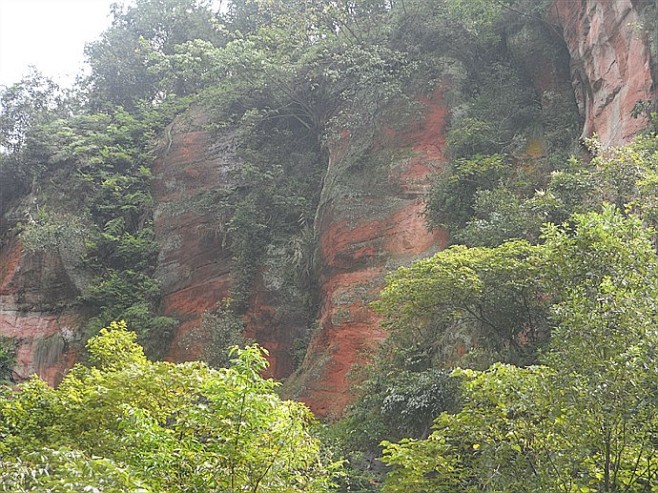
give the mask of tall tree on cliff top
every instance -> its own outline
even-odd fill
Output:
[[[104,104],[109,103],[131,109],[138,100],[150,101],[167,95],[160,93],[159,75],[150,70],[152,54],[172,55],[176,46],[195,39],[202,39],[219,46],[225,41],[210,0],[137,0],[134,5],[123,7],[114,3],[111,13],[113,18],[111,27],[102,34],[99,40],[88,44],[85,50],[87,61],[93,71],[86,81],[92,106],[102,108]]]
[[[0,89],[0,151],[18,152],[22,149],[30,129],[55,117],[54,112],[62,102],[62,94],[57,84],[32,68],[29,74],[23,77],[20,82],[8,87]]]

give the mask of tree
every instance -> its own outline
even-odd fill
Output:
[[[108,103],[131,109],[141,100],[149,102],[168,96],[161,93],[160,76],[149,68],[155,54],[162,56],[171,55],[175,52],[175,47],[196,39],[202,39],[217,45],[222,44],[224,40],[210,6],[210,2],[206,0],[138,0],[135,4],[122,7],[119,3],[112,6],[112,26],[103,33],[100,39],[87,45],[85,49],[85,54],[92,71],[85,83],[89,90],[91,105],[98,110]],[[185,96],[185,87],[174,87],[174,92],[179,96]]]
[[[477,346],[497,359],[518,362],[532,362],[537,344],[546,338],[547,320],[547,302],[540,290],[540,266],[535,247],[524,241],[507,242],[495,248],[454,246],[431,257],[399,269],[388,277],[387,284],[374,307],[385,317],[384,325],[390,330],[389,345],[405,348],[404,361],[414,361],[410,353],[412,349],[429,359],[424,365],[444,366],[455,362],[460,352]]]
[[[579,437],[578,446],[588,452],[583,475],[601,491],[642,491],[658,479],[656,448],[656,412],[658,408],[658,362],[654,353],[658,340],[655,301],[658,297],[658,259],[652,240],[652,231],[644,228],[640,219],[634,216],[626,217],[609,205],[601,214],[591,213],[574,216],[572,225],[561,228],[550,226],[545,230],[549,283],[560,290],[560,299],[553,309],[556,323],[549,352],[542,359],[556,371],[555,387],[560,389],[559,399],[572,405],[566,407],[564,428],[569,437]]]
[[[365,377],[356,390],[361,396],[350,408],[342,425],[349,430],[342,435],[347,456],[351,451],[356,474],[371,476],[373,481],[381,480],[383,468],[375,459],[382,453],[378,445],[382,440],[398,440],[404,437],[418,439],[427,438],[434,420],[443,413],[460,409],[460,393],[458,381],[449,377],[451,365],[468,365],[483,369],[496,359],[525,364],[535,362],[537,346],[546,342],[548,326],[548,300],[540,290],[540,265],[537,247],[522,241],[504,243],[496,248],[454,246],[431,257],[399,269],[388,277],[386,286],[376,304],[377,311],[384,316],[384,325],[390,332],[382,347],[375,363],[364,371]],[[357,459],[354,451],[361,451],[361,458]]]
[[[443,413],[435,420],[433,433],[425,440],[404,439],[395,444],[385,440],[383,461],[393,467],[382,490],[388,493],[404,491],[417,492],[507,492],[512,493],[561,491],[547,488],[535,472],[538,462],[534,448],[538,437],[536,431],[541,425],[550,427],[546,396],[550,371],[543,367],[520,368],[498,363],[486,371],[455,370],[452,375],[461,381],[463,408],[457,413]]]
[[[62,102],[62,96],[59,88],[56,83],[39,73],[36,69],[32,68],[30,72],[17,83],[9,87],[0,87],[0,149],[15,152],[21,151],[29,130],[39,124],[53,118],[54,112]]]
[[[15,390],[5,389],[0,400],[0,491],[55,491],[212,492],[235,491],[270,492],[323,492],[330,488],[336,466],[321,454],[320,443],[312,434],[313,418],[303,404],[280,400],[275,393],[276,383],[259,377],[266,363],[257,345],[235,351],[232,368],[214,370],[201,363],[174,364],[148,361],[135,341],[135,334],[127,331],[124,323],[113,323],[88,342],[91,366],[78,365],[69,372],[57,389],[51,389],[35,377]]]
[[[396,444],[386,443],[384,461],[394,467],[384,491],[492,491],[601,492],[653,492],[658,481],[657,430],[658,400],[658,360],[655,355],[658,339],[655,301],[658,297],[658,258],[651,240],[652,234],[637,217],[625,217],[611,205],[601,212],[576,215],[564,227],[546,226],[545,245],[537,251],[543,260],[544,291],[554,296],[552,340],[540,360],[547,366],[523,368],[497,364],[484,372],[455,370],[454,375],[463,379],[464,408],[458,413],[444,413],[436,420],[433,434],[425,441],[406,440]]]

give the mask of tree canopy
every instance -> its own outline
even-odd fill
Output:
[[[57,389],[52,389],[36,377],[13,390],[5,388],[0,398],[0,491],[17,492],[123,491],[138,492],[208,492],[241,491],[264,492],[323,492],[331,489],[332,477],[339,466],[322,453],[320,441],[313,435],[313,418],[305,405],[280,399],[275,392],[277,383],[259,376],[266,364],[261,349],[255,346],[234,350],[231,368],[212,370],[202,363],[174,364],[147,360],[133,333],[121,322],[111,324],[88,342],[89,366],[78,365],[68,373]]]
[[[557,296],[551,310],[554,326],[549,344],[538,360],[545,366],[518,367],[499,363],[484,371],[455,370],[452,376],[462,380],[463,408],[457,413],[444,412],[434,422],[434,432],[425,440],[404,440],[397,444],[386,442],[384,461],[393,467],[383,491],[415,491],[582,492],[653,491],[658,479],[655,430],[658,407],[658,364],[654,353],[658,338],[655,302],[658,295],[658,259],[652,240],[652,231],[644,228],[637,217],[625,217],[611,205],[600,212],[573,216],[571,224],[544,228],[545,242],[534,253],[543,265],[544,292]]]

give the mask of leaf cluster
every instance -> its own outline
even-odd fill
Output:
[[[247,491],[262,492],[329,491],[336,466],[320,454],[320,442],[312,434],[313,421],[310,412],[301,404],[280,400],[274,392],[276,384],[259,376],[266,363],[257,345],[234,351],[231,368],[213,370],[200,363],[173,364],[149,362],[124,323],[113,323],[88,342],[91,366],[75,366],[57,389],[52,389],[36,378],[13,390],[5,390],[0,399],[0,491],[85,491],[180,492]]]
[[[597,213],[576,214],[563,226],[545,226],[544,243],[533,252],[540,261],[541,291],[551,297],[551,340],[538,359],[547,366],[525,368],[497,363],[485,371],[455,370],[452,375],[462,381],[462,410],[440,414],[434,424],[434,432],[425,440],[403,440],[398,443],[385,442],[384,461],[393,468],[382,491],[521,491],[649,491],[656,480],[655,421],[658,390],[655,383],[656,365],[654,354],[656,339],[655,301],[658,287],[656,283],[658,263],[650,229],[646,229],[638,217],[627,217],[612,205]]]

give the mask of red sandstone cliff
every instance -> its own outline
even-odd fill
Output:
[[[16,346],[14,377],[18,382],[35,373],[52,385],[57,385],[65,373],[74,363],[77,353],[70,343],[74,340],[81,321],[75,312],[62,308],[78,293],[68,274],[62,259],[57,252],[29,253],[24,250],[20,241],[14,234],[7,234],[0,248],[0,337],[13,339]],[[5,215],[3,221],[10,221]]]
[[[241,186],[239,169],[243,164],[236,154],[239,137],[235,131],[228,130],[213,135],[203,128],[207,122],[204,113],[198,109],[189,111],[174,121],[167,131],[157,150],[158,157],[153,166],[153,192],[156,205],[154,217],[156,237],[161,247],[156,274],[162,288],[162,313],[182,321],[169,350],[168,358],[175,361],[198,359],[209,342],[207,335],[200,330],[202,315],[230,296],[233,262],[231,253],[226,244],[225,224],[229,218],[223,210],[215,205],[217,196]],[[264,346],[269,352],[269,367],[267,375],[279,378],[287,377],[293,371],[292,347],[296,333],[300,330],[276,304],[274,291],[267,283],[267,265],[263,269],[254,283],[247,312],[244,316],[246,336]]]
[[[448,111],[440,89],[430,98],[422,100],[424,117],[400,132],[384,127],[376,131],[371,145],[360,150],[347,133],[332,147],[322,200],[316,220],[316,227],[320,243],[320,299],[319,328],[315,333],[300,371],[289,384],[296,397],[307,403],[316,414],[323,416],[339,415],[351,398],[348,392],[350,371],[354,365],[367,361],[385,336],[369,304],[375,300],[384,283],[386,274],[396,267],[433,253],[445,245],[447,238],[441,232],[429,233],[426,227],[423,198],[429,175],[438,171],[444,161],[445,133]]]
[[[650,100],[655,95],[651,71],[651,57],[648,32],[656,29],[657,20],[642,18],[637,7],[642,3],[629,0],[555,0],[549,11],[549,19],[560,26],[571,57],[572,82],[579,108],[584,118],[583,137],[589,137],[596,133],[604,145],[619,145],[627,142],[639,131],[647,127],[646,118],[631,118],[633,106],[640,100]]]
[[[447,239],[439,233],[429,234],[424,227],[422,195],[428,174],[437,171],[444,160],[444,137],[448,109],[440,91],[423,102],[425,117],[400,129],[377,128],[372,137],[346,134],[333,145],[315,226],[319,242],[319,324],[301,369],[288,384],[291,391],[323,416],[340,413],[350,398],[347,392],[349,371],[356,363],[365,361],[384,336],[368,304],[376,297],[389,270],[440,249]],[[232,263],[230,251],[223,245],[225,219],[211,206],[213,194],[237,185],[240,162],[235,153],[238,135],[230,131],[213,136],[204,129],[205,118],[198,109],[178,118],[164,134],[154,167],[155,228],[161,250],[156,274],[163,287],[162,311],[183,321],[167,355],[174,360],[192,359],[199,354],[204,341],[198,329],[203,312],[212,308],[230,293]],[[629,116],[636,101],[652,99],[651,57],[646,34],[647,25],[633,0],[555,0],[548,19],[562,31],[570,58],[570,74],[534,54],[525,54],[525,64],[541,98],[550,98],[550,91],[562,91],[564,79],[570,78],[585,123],[582,134],[586,137],[596,132],[605,145],[624,143],[647,123]],[[0,244],[0,335],[18,340],[16,375],[22,379],[35,372],[55,384],[76,357],[67,343],[80,325],[75,314],[59,309],[76,296],[76,290],[58,253],[30,254],[25,252],[3,216],[3,240]],[[267,264],[256,281],[245,318],[248,335],[271,350],[271,375],[284,378],[293,370],[292,347],[300,328],[277,306],[276,285],[269,282]],[[520,37],[517,52],[523,52],[523,41]]]
[[[181,319],[181,326],[175,335],[168,356],[172,360],[181,361],[194,359],[202,352],[198,345],[204,343],[192,332],[199,326],[202,314],[213,307],[228,295],[230,284],[231,255],[222,245],[222,233],[217,226],[219,222],[203,199],[216,188],[231,186],[233,170],[233,144],[229,135],[224,142],[213,143],[208,133],[202,129],[205,120],[202,114],[196,110],[184,118],[178,118],[166,131],[166,138],[157,150],[159,157],[153,165],[153,194],[156,205],[154,216],[155,233],[160,246],[156,276],[161,285],[163,295],[162,302],[163,314]]]
[[[301,370],[288,385],[294,396],[307,403],[315,413],[324,416],[339,415],[350,400],[348,375],[353,366],[367,360],[384,336],[373,313],[368,306],[382,286],[386,272],[419,256],[425,256],[444,245],[445,238],[427,233],[423,218],[422,190],[428,173],[436,172],[443,161],[447,109],[438,93],[432,100],[424,101],[427,114],[414,131],[398,133],[383,129],[375,138],[376,144],[365,151],[366,159],[385,161],[379,168],[380,178],[369,177],[364,182],[351,151],[351,136],[347,135],[333,147],[316,227],[320,239],[321,301],[319,328],[312,340]],[[651,99],[653,95],[649,45],[642,19],[630,0],[555,0],[548,18],[562,30],[570,61],[570,68],[561,62],[559,53],[548,50],[528,53],[524,38],[542,36],[548,43],[559,32],[521,32],[508,40],[509,46],[530,77],[545,109],[573,91],[584,122],[582,135],[588,137],[596,133],[604,145],[623,144],[647,126],[647,119],[630,117],[636,101]],[[529,142],[528,157],[546,152],[541,142]]]

